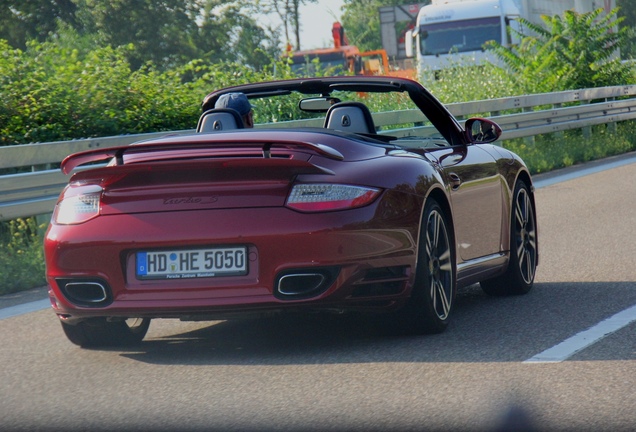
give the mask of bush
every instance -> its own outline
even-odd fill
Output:
[[[632,30],[626,26],[615,30],[625,18],[616,18],[617,8],[606,14],[604,10],[600,8],[587,13],[579,13],[569,10],[565,11],[562,16],[542,16],[543,25],[539,25],[522,18],[518,20],[526,29],[527,34],[516,32],[523,40],[518,46],[506,47],[492,41],[490,48],[506,65],[525,93],[537,93],[586,88],[620,85],[633,81],[634,75],[629,65],[622,63],[618,54],[629,42]]]
[[[244,65],[230,63],[206,64],[200,59],[167,71],[160,71],[150,64],[134,72],[126,59],[126,54],[133,47],[105,47],[83,50],[72,49],[69,44],[30,42],[26,51],[12,49],[0,39],[0,99],[4,102],[0,108],[0,145],[49,142],[73,139],[192,129],[196,126],[200,112],[201,102],[206,94],[217,89],[244,83],[294,77],[286,61],[272,61],[272,65],[257,71]],[[285,110],[256,111],[257,120],[262,122],[280,118]],[[325,69],[321,74],[330,73]]]
[[[182,82],[182,75],[189,71],[187,66],[179,70],[162,73],[157,72],[150,66],[140,71],[133,72],[125,59],[125,48],[114,49],[107,47],[83,53],[49,43],[39,44],[32,42],[26,52],[4,48],[0,62],[0,75],[5,77],[0,83],[0,96],[3,101],[3,109],[0,113],[0,145],[39,142],[48,142],[71,139],[190,128],[198,116],[198,106],[193,101],[194,85]]]
[[[437,78],[426,82],[426,87],[444,103],[452,103],[492,99],[523,94],[514,77],[503,69],[495,65],[488,63],[478,66],[464,66],[469,60],[460,59],[455,62],[450,60],[445,68],[436,72]],[[434,73],[424,71],[424,75],[430,76]]]

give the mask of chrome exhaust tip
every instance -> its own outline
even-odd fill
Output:
[[[98,280],[76,280],[62,279],[57,281],[59,288],[67,299],[71,302],[80,306],[91,307],[103,307],[111,302],[111,298],[110,289],[104,281]]]
[[[325,280],[325,276],[318,273],[309,273],[307,274],[289,274],[280,278],[278,285],[278,292],[281,294],[291,296],[303,295],[318,289],[322,285]]]
[[[280,299],[293,299],[313,297],[318,295],[327,290],[333,283],[339,271],[338,268],[330,267],[326,268],[298,269],[285,271],[277,276],[275,286],[275,296]]]

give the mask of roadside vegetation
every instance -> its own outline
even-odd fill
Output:
[[[140,64],[138,49],[132,44],[97,46],[94,39],[68,26],[63,26],[45,40],[29,39],[19,48],[0,38],[0,145],[8,145],[149,132],[192,129],[197,122],[202,98],[212,90],[240,83],[289,78],[293,76],[286,58],[259,58],[259,65],[242,62],[240,57],[217,59],[191,59],[180,63],[175,58],[159,64],[151,61]],[[611,54],[620,48],[629,49],[634,37],[628,29],[608,35],[607,29],[621,22],[614,13],[609,19],[598,21],[592,13],[548,18],[536,36],[522,35],[523,43],[513,48],[490,46],[507,66],[507,70],[489,64],[479,67],[450,66],[433,81],[427,82],[427,87],[445,103],[449,103],[598,86],[636,84],[633,68]],[[594,126],[589,139],[579,130],[534,137],[533,142],[523,139],[504,141],[502,145],[519,154],[535,174],[591,160],[636,150],[636,125],[632,122],[620,122],[614,127]],[[0,223],[0,295],[45,285],[42,238],[47,222],[33,217]],[[255,121],[260,122],[287,120],[285,105],[259,106]],[[376,101],[372,111],[387,111],[395,108]],[[330,74],[327,69],[318,74]]]
[[[38,225],[36,216],[8,221],[0,224],[0,281],[0,295],[11,293],[45,285],[45,270],[43,248],[42,249],[43,234],[46,224]]]

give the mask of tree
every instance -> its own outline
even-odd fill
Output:
[[[247,11],[246,0],[4,0],[0,1],[0,38],[8,41],[11,46],[25,50],[29,40],[41,41],[56,40],[68,44],[77,41],[84,47],[133,47],[126,49],[126,57],[134,71],[149,62],[159,69],[165,70],[195,59],[202,59],[209,62],[238,61],[255,68],[260,68],[272,61],[265,57],[276,57],[280,51],[280,39],[274,31],[260,26]]]
[[[317,3],[319,0],[257,0],[255,4],[256,9],[267,14],[274,13],[278,16],[282,23],[284,30],[285,41],[286,45],[293,45],[295,50],[301,50],[300,31],[300,6],[310,3]],[[294,34],[295,42],[295,46],[292,42],[290,35],[290,27]]]
[[[58,29],[58,22],[63,22],[78,29],[78,23],[75,17],[77,7],[73,0],[0,0],[0,39],[6,39],[11,46],[24,50],[28,40],[43,41]]]
[[[271,62],[267,58],[280,52],[280,42],[276,34],[269,29],[260,27],[254,18],[245,13],[247,4],[240,0],[83,0],[90,6],[94,17],[96,30],[105,45],[122,46],[132,43],[134,48],[129,57],[132,68],[137,69],[149,61],[161,69],[167,69],[195,59],[202,59],[211,63],[226,61],[236,61],[258,69]]]
[[[552,92],[562,90],[617,85],[631,82],[633,78],[630,66],[622,63],[616,52],[628,42],[629,28],[616,28],[622,19],[616,19],[617,8],[603,17],[604,9],[598,9],[591,12],[580,14],[569,10],[564,12],[563,16],[542,16],[544,26],[534,24],[527,20],[520,18],[520,22],[526,30],[518,33],[523,40],[518,46],[508,48],[492,42],[490,47],[517,77],[520,84],[527,92]]]
[[[616,4],[619,9],[617,16],[624,19],[622,23],[622,27],[626,27],[632,31],[629,40],[624,49],[621,50],[621,55],[624,59],[629,58],[636,58],[636,8],[633,7],[633,0],[617,0]]]
[[[269,28],[264,29],[256,25],[255,19],[247,19],[240,28],[238,35],[238,42],[235,47],[234,50],[240,63],[245,64],[260,70],[271,64],[273,60],[280,56],[280,41],[278,33]]]
[[[197,20],[199,24],[199,33],[195,43],[199,52],[197,57],[212,63],[223,61],[235,61],[259,70],[271,63],[272,59],[277,58],[281,50],[279,33],[270,28],[261,26],[249,11],[253,10],[254,5],[248,5],[243,1],[207,0]]]
[[[382,40],[381,36],[379,8],[386,6],[397,6],[412,3],[430,3],[430,0],[421,2],[402,0],[344,0],[342,19],[342,24],[345,29],[346,33],[351,45],[355,45],[362,51],[374,50],[382,48]]]
[[[197,39],[198,29],[196,18],[199,11],[199,6],[196,1],[185,2],[181,0],[85,0],[87,7],[92,9],[96,28],[104,44],[116,47],[134,43],[135,51],[130,55],[129,60],[133,69],[137,69],[148,60],[161,67],[168,67],[182,63],[196,56],[197,50],[194,43]]]

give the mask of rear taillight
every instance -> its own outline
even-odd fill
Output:
[[[317,212],[349,209],[361,207],[372,203],[380,194],[382,190],[374,188],[348,185],[332,184],[296,184],[292,189],[287,200],[287,206],[296,210],[308,212]]]
[[[100,200],[103,189],[96,185],[85,185],[77,186],[69,185],[62,195],[62,199],[58,202],[54,211],[52,219],[53,223],[65,225],[78,224],[85,222],[99,215],[100,207]]]

